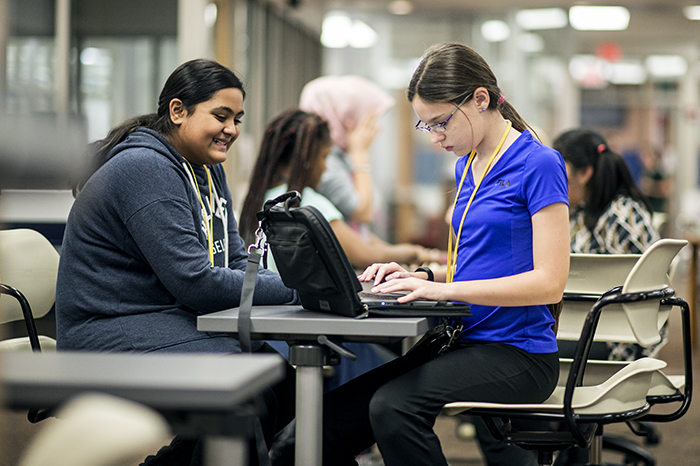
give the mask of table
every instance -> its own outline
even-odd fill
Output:
[[[424,334],[429,328],[428,319],[423,317],[401,318],[352,318],[306,310],[299,306],[253,306],[251,314],[251,335],[252,339],[286,340],[290,347],[290,362],[297,369],[296,400],[295,465],[300,466],[320,466],[322,461],[322,423],[323,383],[322,366],[329,364],[336,351],[344,348],[337,348],[337,343],[342,341],[388,343],[408,337],[414,337]],[[198,317],[198,331],[226,332],[236,335],[238,331],[238,307]],[[336,342],[327,340],[332,337]]]
[[[262,390],[284,378],[284,358],[272,354],[262,355],[157,354],[63,352],[53,353],[9,352],[3,353],[0,365],[0,376],[5,404],[11,408],[51,407],[59,405],[84,392],[100,392],[134,401],[150,407],[163,414],[176,432],[207,437],[205,458],[208,465],[223,465],[246,464],[247,444],[246,439],[252,435],[253,417],[257,414],[252,402]]]

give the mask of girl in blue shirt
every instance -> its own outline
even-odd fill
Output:
[[[410,353],[352,381],[327,395],[324,408],[324,464],[354,464],[352,455],[376,442],[386,465],[447,465],[432,427],[444,404],[457,400],[511,403],[537,403],[546,400],[554,389],[558,378],[558,360],[553,317],[547,305],[561,301],[568,274],[569,252],[567,177],[564,163],[559,153],[540,144],[531,134],[525,122],[503,96],[491,69],[481,56],[465,45],[449,43],[435,45],[426,52],[410,83],[407,96],[420,120],[415,127],[429,133],[431,141],[459,157],[456,166],[456,196],[453,208],[450,254],[447,271],[432,271],[422,268],[412,273],[394,263],[370,265],[361,275],[360,280],[374,283],[373,291],[386,292],[408,290],[403,302],[420,297],[471,303],[472,316],[463,319],[464,329],[459,344],[442,356],[419,360]]]

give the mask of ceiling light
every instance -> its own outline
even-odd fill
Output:
[[[684,57],[677,55],[651,55],[646,58],[645,63],[646,68],[653,77],[663,78],[683,76],[687,71],[687,63]]]
[[[564,10],[560,8],[543,8],[541,9],[533,9],[521,10],[516,13],[516,21],[520,27],[526,30],[555,29],[565,27],[567,24],[567,16]]]
[[[398,15],[405,15],[410,14],[413,10],[414,6],[410,1],[400,0],[391,1],[388,5],[388,11],[393,14]]]
[[[540,35],[531,33],[527,33],[519,36],[517,42],[518,48],[524,52],[529,53],[534,53],[542,51],[544,48],[544,39]]]
[[[206,27],[210,28],[214,26],[216,22],[218,12],[216,3],[209,3],[205,6],[204,13],[204,22]]]
[[[327,15],[324,19],[322,26],[321,41],[323,46],[329,48],[343,48],[349,46],[349,39],[352,29],[352,21],[347,15],[335,13]]]
[[[356,48],[369,48],[376,44],[378,37],[376,31],[363,21],[359,20],[353,20],[344,13],[335,12],[329,14],[325,17],[322,25],[321,42],[324,47],[331,48],[343,48],[349,46]]]
[[[80,53],[80,60],[81,64],[88,66],[93,65],[105,66],[111,64],[111,57],[109,53],[106,49],[103,49],[91,47],[88,47],[83,49]]]
[[[349,38],[349,45],[354,48],[370,48],[376,44],[378,35],[375,30],[366,23],[360,20],[353,20],[352,26]]]
[[[507,39],[510,35],[510,28],[505,22],[498,20],[491,20],[483,23],[481,27],[481,33],[485,40],[492,42],[501,42]]]
[[[588,6],[580,5],[571,7],[569,11],[569,22],[574,29],[581,30],[625,30],[629,23],[630,15],[629,10],[621,6]]]
[[[700,20],[700,5],[693,5],[689,6],[684,6],[683,11],[685,17],[690,20]]]

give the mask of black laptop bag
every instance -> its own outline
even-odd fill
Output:
[[[302,300],[302,305],[307,309],[327,311],[354,318],[367,312],[357,295],[362,288],[352,267],[346,257],[341,255],[343,250],[327,221],[319,211],[313,206],[298,207],[301,197],[297,191],[290,191],[265,203],[263,209],[257,215],[269,247],[273,253],[278,270],[286,286],[297,290]],[[325,270],[332,273],[318,273]]]

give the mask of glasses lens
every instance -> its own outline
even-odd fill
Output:
[[[435,125],[431,128],[432,130],[433,131],[437,133],[442,133],[446,131],[445,125],[446,121],[445,123],[440,123]]]

